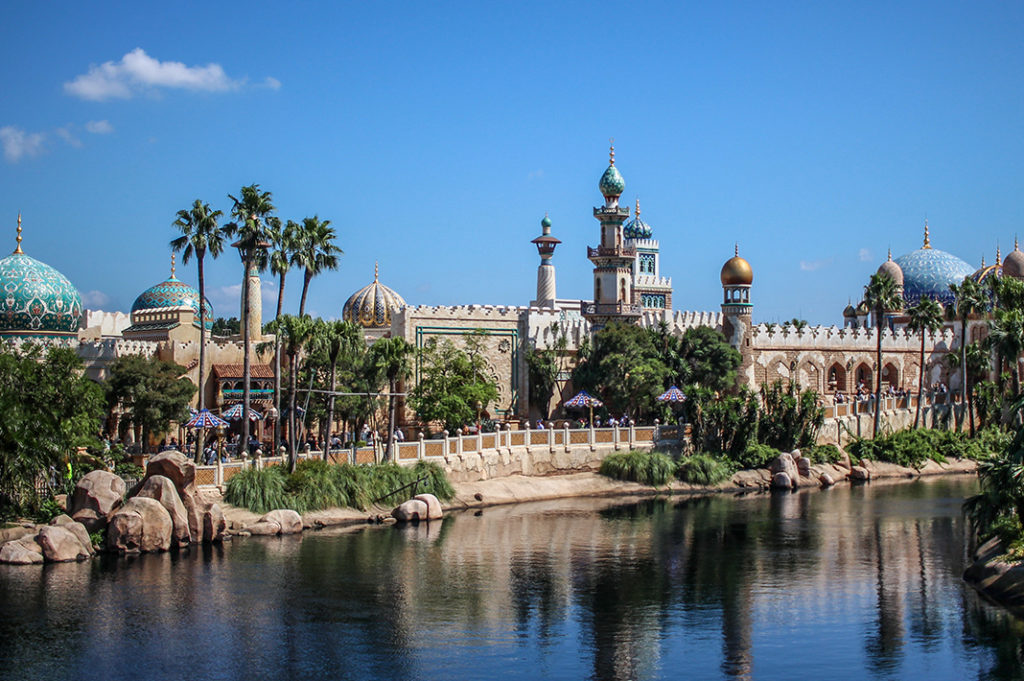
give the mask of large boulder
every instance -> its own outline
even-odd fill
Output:
[[[191,543],[193,539],[186,510],[172,481],[167,477],[160,475],[154,475],[145,479],[137,497],[148,498],[158,501],[167,511],[171,519],[173,528],[171,535],[176,545],[181,546]]]
[[[292,534],[301,533],[303,529],[302,519],[299,513],[293,510],[283,509],[278,509],[268,513],[261,518],[260,522],[276,523],[281,526],[280,534]]]
[[[170,479],[183,501],[187,492],[195,489],[195,478],[196,468],[194,462],[177,450],[166,450],[149,459],[146,470],[146,478],[159,475]]]
[[[62,514],[52,519],[48,524],[52,526],[60,526],[74,534],[86,549],[90,555],[95,555],[95,548],[93,547],[91,538],[88,531],[82,523],[75,521],[66,515]]]
[[[90,533],[102,530],[106,525],[107,516],[121,504],[126,491],[126,486],[122,478],[108,471],[96,470],[85,475],[78,482],[71,498],[68,510],[73,519],[83,524]]]
[[[799,472],[792,456],[788,453],[782,453],[772,461],[770,468],[770,472],[774,475],[778,473],[786,473],[791,481],[796,482],[799,477]]]
[[[276,522],[270,522],[262,520],[246,527],[244,531],[253,536],[271,536],[280,534],[281,530],[281,525]]]
[[[867,468],[860,466],[853,466],[848,476],[851,481],[860,482],[865,482],[870,480],[870,472]]]
[[[779,471],[773,475],[770,486],[773,489],[783,489],[788,490],[793,488],[794,482],[788,473]]]
[[[226,519],[219,505],[214,503],[207,506],[203,515],[203,530],[202,541],[208,543],[222,541],[227,527]]]
[[[796,464],[799,474],[804,477],[809,477],[811,474],[811,461],[806,457],[801,456],[800,458],[796,459]]]
[[[820,474],[818,480],[821,487],[829,487],[834,486],[835,482],[833,478],[830,474],[824,472]]]
[[[108,526],[107,541],[107,548],[123,553],[167,551],[170,547],[174,525],[168,512],[160,502],[146,497],[134,497],[112,515]]]
[[[203,535],[203,516],[206,504],[199,492],[194,486],[192,486],[179,494],[185,511],[187,522],[192,540],[197,542],[201,540]]]
[[[418,500],[424,502],[427,506],[427,514],[426,519],[431,520],[440,519],[444,516],[440,502],[434,494],[419,494],[414,497],[414,500]]]
[[[417,499],[412,499],[401,504],[392,510],[392,515],[398,522],[417,522],[421,520],[427,520],[429,510],[426,503]]]
[[[39,564],[44,562],[42,547],[37,543],[34,535],[6,542],[0,548],[0,563],[20,565],[29,564]]]
[[[42,527],[36,537],[36,541],[42,549],[43,558],[48,562],[67,562],[85,560],[91,555],[91,545],[86,534],[86,543],[84,544],[76,534],[65,526],[56,525]]]

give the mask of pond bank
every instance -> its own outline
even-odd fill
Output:
[[[1005,552],[998,538],[993,538],[979,547],[972,556],[974,561],[963,574],[964,580],[981,594],[997,604],[1008,609],[1019,617],[1024,617],[1024,562],[1009,563],[1004,560]]]

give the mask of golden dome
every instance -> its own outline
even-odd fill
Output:
[[[737,244],[734,257],[730,258],[723,266],[721,272],[721,282],[723,286],[745,285],[750,286],[753,280],[753,271],[748,261],[738,255],[738,246]]]
[[[390,328],[391,324],[392,313],[406,306],[404,299],[393,290],[378,281],[378,270],[375,265],[375,274],[373,282],[353,294],[345,303],[343,309],[343,319],[356,324],[365,328]]]

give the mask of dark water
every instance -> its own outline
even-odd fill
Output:
[[[960,580],[965,558],[960,500],[975,489],[972,480],[945,479],[768,497],[651,500],[636,504],[588,500],[533,504],[455,515],[428,528],[372,529],[353,534],[322,532],[295,538],[253,538],[180,555],[107,558],[76,565],[0,567],[0,677],[15,679],[547,679],[804,679],[1007,679],[1024,677],[1024,623],[983,601]]]

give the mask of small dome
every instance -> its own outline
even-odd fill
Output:
[[[645,222],[641,219],[640,214],[641,214],[639,200],[637,200],[634,216],[631,220],[627,221],[624,225],[623,233],[626,238],[637,239],[650,239],[652,236],[652,228]]]
[[[738,255],[738,245],[734,257],[726,261],[722,268],[720,278],[723,286],[742,285],[748,286],[752,284],[753,278],[753,271],[748,261]]]
[[[858,316],[868,315],[870,311],[866,302],[862,300],[857,306],[855,311]]]
[[[131,313],[142,311],[164,309],[189,308],[193,310],[198,319],[200,310],[198,290],[176,278],[173,273],[170,278],[149,288],[137,297],[132,306]],[[213,329],[213,307],[207,298],[205,305],[205,314],[204,325],[207,330]]]
[[[625,188],[625,181],[621,174],[614,165],[610,165],[606,170],[602,176],[599,183],[599,189],[602,195],[606,197],[616,197],[621,196]]]
[[[847,318],[853,317],[857,317],[857,312],[855,307],[851,304],[847,305],[843,312],[843,316]]]
[[[356,324],[365,328],[391,328],[392,313],[406,306],[404,299],[395,291],[379,282],[377,268],[373,282],[353,294],[345,303],[343,307],[343,319]]]
[[[541,224],[542,228],[550,228],[552,224],[552,222],[549,217],[547,215],[542,219]]]
[[[1018,278],[1024,278],[1024,252],[1020,251],[1015,244],[1015,248],[1006,258],[1002,265],[1002,275]]]
[[[82,306],[80,294],[67,278],[55,269],[21,252],[20,245],[17,251],[0,260],[0,336],[33,336],[54,337],[76,335],[82,313]]]
[[[891,259],[891,251],[889,254],[889,259],[878,268],[877,273],[887,275],[896,282],[897,286],[902,287],[904,283],[904,277],[903,272],[899,265]]]

